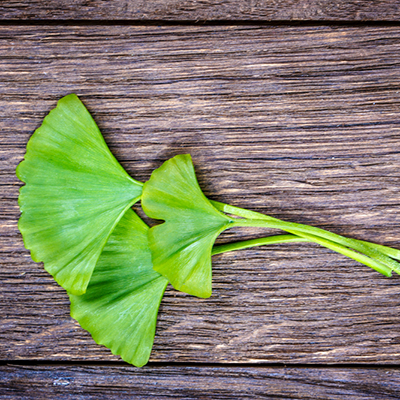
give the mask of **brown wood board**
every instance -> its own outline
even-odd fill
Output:
[[[110,366],[88,365],[43,365],[37,366],[9,365],[0,368],[0,395],[2,399],[72,399],[76,400],[121,398],[148,399],[266,399],[327,399],[331,400],[347,398],[358,400],[397,399],[400,387],[399,369],[353,368],[233,367],[203,366],[164,366],[160,367],[148,366],[140,370],[132,367],[119,365]]]
[[[207,0],[200,1],[192,0],[118,0],[110,2],[99,0],[76,0],[72,2],[64,0],[31,0],[27,3],[16,0],[8,0],[0,2],[0,19],[7,20],[97,20],[123,20],[146,21],[152,20],[169,21],[190,21],[194,22],[203,21],[307,21],[400,21],[400,0],[378,0],[372,1],[346,0],[338,0],[333,2],[328,0]]]
[[[178,153],[192,153],[202,188],[211,198],[261,211],[286,220],[319,226],[345,235],[397,246],[399,239],[400,138],[399,134],[400,34],[396,27],[228,27],[30,26],[0,26],[1,191],[0,219],[1,305],[0,351],[2,360],[119,360],[93,341],[69,316],[67,295],[38,264],[32,263],[17,229],[19,183],[13,171],[22,159],[28,139],[60,97],[75,91],[90,109],[114,154],[131,175],[143,181],[165,160]],[[399,275],[389,279],[359,264],[314,245],[292,244],[242,251],[214,257],[213,298],[202,300],[168,289],[162,304],[152,361],[170,362],[215,362],[364,363],[397,364],[400,352],[400,324]],[[270,232],[238,230],[225,234],[221,241],[252,237]]]

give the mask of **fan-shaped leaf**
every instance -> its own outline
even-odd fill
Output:
[[[205,299],[211,295],[211,282],[212,278],[211,263],[211,251],[215,240],[222,231],[232,226],[232,220],[214,208],[202,192],[198,184],[190,155],[179,155],[167,161],[159,168],[153,172],[149,181],[144,184],[142,198],[142,206],[145,212],[149,217],[166,221],[165,223],[152,227],[149,231],[149,244],[152,254],[153,268],[168,279],[176,289]]]
[[[17,169],[17,177],[27,184],[20,191],[19,202],[22,213],[18,226],[23,236],[25,247],[30,250],[34,261],[43,261],[46,269],[60,285],[70,292],[76,294],[84,293],[96,263],[107,240],[118,221],[127,209],[141,197],[142,184],[130,178],[109,150],[97,126],[87,110],[75,94],[71,94],[61,99],[55,109],[50,112],[28,142],[25,160],[21,162]]]
[[[78,321],[83,328],[89,331],[97,343],[105,345],[116,355],[121,355],[122,359],[139,367],[147,363],[150,355],[155,333],[158,309],[168,281],[152,269],[151,256],[148,244],[147,232],[148,228],[140,218],[131,210],[127,210],[111,235],[99,259],[85,294],[80,296],[70,295],[71,305],[71,316]]]

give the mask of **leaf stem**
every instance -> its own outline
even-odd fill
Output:
[[[400,260],[400,250],[383,245],[378,244],[365,241],[356,239],[353,239],[363,244],[375,249],[388,256],[396,260]],[[399,274],[400,272],[400,271],[396,270],[394,271]]]
[[[233,226],[247,227],[261,227],[279,229],[296,234],[337,252],[347,256],[370,267],[387,276],[391,276],[391,270],[396,268],[400,270],[400,266],[397,262],[376,250],[372,249],[367,246],[357,243],[357,248],[347,244],[350,241],[345,238],[335,234],[309,226],[294,223],[260,220],[236,219]],[[318,232],[319,236],[313,234],[314,229]],[[362,251],[363,255],[354,251],[355,250]],[[352,250],[345,246],[353,247],[355,249]],[[330,240],[331,235],[335,240]]]
[[[261,220],[273,223],[282,223],[290,225],[289,229],[283,228],[278,228],[299,236],[306,237],[303,233],[310,233],[315,236],[327,239],[331,241],[353,249],[365,254],[388,266],[396,272],[400,274],[400,264],[393,260],[392,258],[400,260],[400,250],[395,249],[385,246],[364,241],[344,237],[340,235],[318,228],[306,225],[286,222],[279,219],[255,212],[215,201],[211,201],[214,206],[219,210],[233,215],[254,220]],[[270,225],[269,227],[274,227]]]
[[[291,242],[310,242],[310,240],[305,238],[300,237],[295,235],[288,234],[286,235],[278,235],[260,238],[242,241],[214,246],[212,250],[212,255],[220,254],[231,251],[235,250],[239,250],[253,247],[273,244],[277,244]]]

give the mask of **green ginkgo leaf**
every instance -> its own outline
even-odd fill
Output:
[[[153,270],[147,236],[148,227],[130,208],[122,218],[111,235],[99,259],[85,294],[80,296],[70,295],[71,305],[71,316],[78,321],[81,326],[90,332],[95,341],[108,347],[114,355],[119,355],[127,362],[139,367],[147,363],[150,356],[155,334],[157,316],[160,303],[168,282],[165,278]]]
[[[17,177],[27,184],[20,190],[19,203],[22,214],[18,226],[23,236],[25,247],[30,250],[33,261],[43,261],[45,268],[62,287],[74,294],[84,293],[101,252],[110,234],[126,210],[140,198],[143,184],[134,180],[127,174],[109,150],[96,124],[85,107],[76,95],[72,94],[61,99],[55,109],[50,112],[28,142],[25,160],[21,162],[17,169]]]
[[[212,284],[211,252],[213,244],[220,233],[234,224],[231,219],[214,208],[199,187],[190,155],[179,155],[167,161],[159,168],[153,172],[150,179],[143,187],[142,202],[143,209],[149,217],[165,221],[165,223],[152,227],[149,231],[149,244],[152,254],[153,268],[168,279],[176,289],[195,296],[206,298],[211,296]]]

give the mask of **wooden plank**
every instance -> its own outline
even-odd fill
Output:
[[[133,177],[146,181],[152,170],[177,153],[192,153],[202,186],[209,197],[268,213],[282,219],[317,225],[342,234],[396,246],[399,240],[400,210],[398,191],[400,180],[399,90],[400,34],[396,27],[342,28],[317,27],[83,27],[4,27],[0,27],[0,130],[0,188],[0,250],[1,310],[0,347],[1,359],[118,360],[101,347],[69,317],[67,296],[28,255],[17,229],[19,182],[13,174],[31,134],[60,97],[73,91],[79,94],[94,116],[114,154]],[[387,279],[365,267],[316,246],[290,244],[215,256],[213,298],[203,301],[169,289],[163,300],[152,361],[330,363],[348,362],[394,364],[400,360],[400,323],[399,276]],[[262,233],[240,229],[226,234],[222,240],[245,238]]]
[[[236,399],[324,399],[335,400],[339,399],[370,400],[397,398],[400,391],[400,374],[398,369],[354,368],[321,368],[243,367],[181,366],[145,367],[141,370],[122,365],[116,366],[76,365],[69,366],[57,365],[26,366],[22,365],[9,365],[0,368],[0,395],[2,399],[75,399],[125,399],[129,398],[142,399]]]
[[[0,2],[0,19],[7,20],[51,20],[119,20],[147,21],[151,20],[172,21],[219,21],[223,20],[240,21],[400,21],[400,0],[381,0],[360,2],[356,0],[338,0],[334,2],[327,0],[288,0],[284,1],[272,0],[205,0],[201,1],[191,0],[153,0],[149,1],[139,0],[121,0],[110,2],[105,2],[101,0],[76,0],[72,2],[64,0],[32,0],[24,3],[17,0],[8,0]]]

